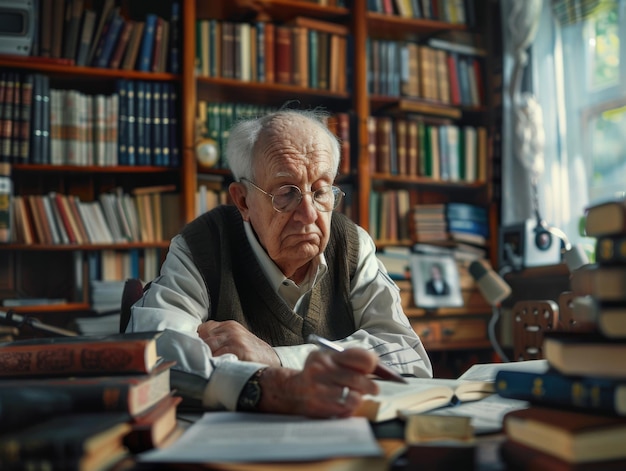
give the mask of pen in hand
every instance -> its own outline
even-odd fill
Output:
[[[385,365],[379,361],[373,373],[381,379],[404,383],[408,382],[399,373]],[[308,337],[308,342],[315,344],[324,349],[339,352],[344,351],[344,348],[337,344],[315,334],[310,334]]]

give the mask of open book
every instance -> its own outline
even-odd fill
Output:
[[[380,422],[400,417],[407,414],[414,414],[433,410],[441,407],[479,400],[495,394],[495,375],[500,370],[544,371],[547,367],[545,360],[532,360],[523,362],[479,364],[473,366],[457,379],[421,378],[407,378],[408,384],[377,380],[380,390],[378,396],[367,395],[356,414],[367,418],[372,422]]]

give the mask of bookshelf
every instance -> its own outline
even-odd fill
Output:
[[[344,210],[366,229],[372,231],[370,194],[374,191],[404,190],[408,192],[410,204],[447,202],[453,200],[467,201],[489,207],[491,233],[496,234],[498,223],[492,153],[485,154],[483,177],[469,181],[446,179],[430,175],[382,171],[374,167],[370,154],[371,145],[369,123],[372,117],[386,117],[392,120],[409,119],[435,126],[444,125],[484,127],[490,140],[496,123],[490,74],[495,60],[493,50],[477,57],[482,83],[481,102],[472,104],[452,103],[451,99],[425,99],[419,88],[408,94],[373,89],[371,45],[373,41],[398,44],[407,42],[424,46],[434,34],[479,32],[484,44],[492,44],[493,25],[479,23],[470,28],[463,22],[452,22],[439,14],[429,18],[416,18],[369,10],[367,0],[318,2],[294,0],[266,0],[262,2],[180,0],[179,69],[174,73],[167,67],[148,72],[131,69],[78,66],[47,58],[6,56],[0,57],[2,69],[46,75],[53,87],[79,90],[86,94],[114,93],[119,81],[171,84],[178,95],[173,116],[177,123],[177,142],[180,164],[176,166],[82,166],[18,163],[12,165],[15,194],[45,194],[51,191],[78,195],[91,202],[102,193],[120,187],[131,194],[135,187],[173,184],[180,196],[181,223],[193,219],[197,210],[196,196],[200,187],[210,181],[213,189],[229,182],[229,172],[222,166],[208,167],[198,165],[194,150],[199,138],[225,138],[209,134],[216,129],[207,111],[199,112],[199,102],[208,110],[210,106],[238,105],[259,110],[295,102],[301,107],[324,106],[335,119],[340,115],[349,122],[343,134],[345,151],[338,183],[349,195]],[[108,250],[123,252],[133,249],[157,249],[162,257],[167,247],[165,240],[104,244],[29,244],[12,242],[0,246],[0,296],[7,297],[18,294],[47,297],[58,291],[73,299],[71,304],[19,309],[25,312],[45,313],[46,320],[51,321],[56,310],[88,310],[89,306],[84,282],[88,279],[87,255]],[[308,70],[308,80],[293,77],[270,80],[261,74],[258,49],[243,52],[245,58],[256,52],[257,61],[248,64],[233,55],[240,68],[216,73],[204,61],[210,54],[199,45],[201,39],[209,37],[209,23],[244,25],[245,35],[257,34],[261,25],[300,27],[311,33],[315,21],[325,23],[333,32],[323,31],[339,56],[328,55],[326,84],[318,70],[314,80],[311,68],[322,65],[316,54],[304,63],[300,54],[295,54],[292,73]],[[172,1],[160,0],[148,4],[135,0],[123,0],[120,4],[120,16],[133,21],[143,21],[149,13],[170,19]],[[475,2],[479,11],[471,18],[497,17],[484,14],[493,7],[491,2]],[[396,240],[376,239],[380,247],[393,243],[412,244],[409,238]],[[487,248],[488,256],[495,265],[498,250],[492,241]],[[104,2],[85,0],[84,7],[99,10]],[[204,130],[199,131],[198,120],[206,119]],[[82,276],[82,292],[76,293],[76,287]],[[34,260],[41,260],[42,264],[30,267]],[[292,39],[296,46],[300,44],[293,33]],[[460,317],[467,311],[452,312]]]

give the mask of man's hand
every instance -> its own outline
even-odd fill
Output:
[[[347,417],[353,415],[362,402],[362,394],[378,394],[378,387],[368,375],[374,371],[378,360],[376,355],[363,349],[353,348],[340,353],[335,352],[315,351],[310,354],[302,370],[298,371],[286,368],[268,368],[261,377],[262,395],[260,410],[267,412],[303,415],[311,417]]]
[[[235,354],[240,360],[257,362],[266,364],[272,366],[281,366],[279,358],[271,346],[250,332],[242,325],[236,321],[230,320],[218,322],[219,321],[209,320],[198,327],[197,331],[200,337],[210,348],[214,356],[218,356],[230,353]]]

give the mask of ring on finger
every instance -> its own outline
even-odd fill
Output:
[[[347,386],[344,386],[342,390],[341,394],[337,402],[342,405],[346,403],[350,390]]]

